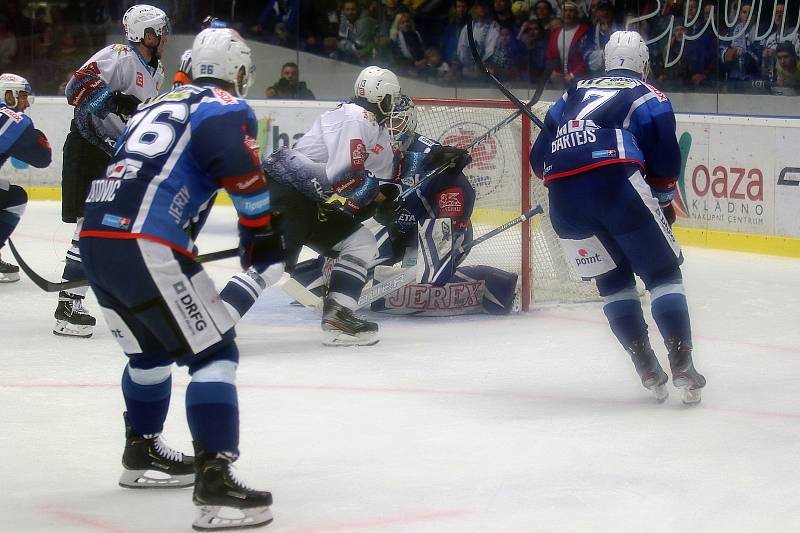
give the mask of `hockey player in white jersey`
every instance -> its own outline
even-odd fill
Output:
[[[63,148],[62,191],[62,220],[67,223],[77,223],[71,246],[67,253],[63,281],[85,279],[78,244],[86,195],[91,181],[103,175],[113,152],[115,140],[122,132],[126,122],[139,103],[157,97],[164,79],[164,70],[160,60],[169,30],[169,20],[163,10],[148,5],[134,5],[126,11],[122,21],[128,43],[109,45],[97,52],[78,69],[68,83],[65,91],[68,103],[75,107],[73,120]],[[82,287],[59,293],[59,302],[54,314],[56,321],[53,332],[58,335],[88,337],[92,335],[96,320],[81,305],[88,288]]]
[[[400,98],[401,88],[396,75],[389,70],[372,66],[364,69],[357,78],[352,99],[321,115],[293,148],[282,148],[267,156],[262,163],[270,181],[270,190],[273,209],[283,214],[287,245],[286,269],[290,272],[294,269],[301,248],[306,245],[318,252],[339,259],[331,273],[328,293],[324,300],[322,323],[325,345],[368,345],[377,343],[378,325],[352,315],[366,282],[368,265],[377,255],[377,243],[373,234],[359,222],[370,218],[383,197],[379,192],[378,179],[390,179],[393,166],[393,153],[386,123]],[[327,202],[335,195],[344,200],[340,206]]]

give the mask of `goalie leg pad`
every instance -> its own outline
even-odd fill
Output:
[[[424,284],[428,283],[439,286],[443,285],[448,282],[455,272],[455,262],[453,256],[453,232],[450,218],[441,219],[430,219],[419,222],[418,231],[418,276],[417,281]]]
[[[498,315],[506,315],[513,312],[518,278],[518,274],[487,266],[479,265],[458,268],[453,278],[465,281],[484,281],[483,297],[481,303],[482,310],[487,314]]]

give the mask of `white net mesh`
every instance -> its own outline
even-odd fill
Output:
[[[590,301],[599,298],[593,282],[583,282],[565,260],[561,247],[547,217],[547,193],[541,182],[534,177],[530,181],[531,205],[542,205],[546,215],[533,217],[530,226],[530,257],[523,257],[522,226],[518,225],[475,247],[465,261],[465,265],[483,264],[528,276],[533,305]],[[520,215],[524,210],[523,165],[527,165],[529,147],[523,147],[522,128],[529,123],[520,117],[469,150],[473,161],[464,171],[478,194],[472,219],[476,238]],[[509,102],[487,101],[419,100],[417,104],[418,116],[418,132],[443,144],[465,148],[516,110]],[[533,111],[542,118],[547,109],[546,104],[537,104]],[[539,130],[531,125],[531,143]]]

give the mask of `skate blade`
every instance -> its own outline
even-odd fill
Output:
[[[661,384],[652,387],[649,389],[654,397],[658,403],[664,403],[667,399],[669,395],[669,392],[667,388],[666,384]]]
[[[370,346],[379,343],[378,332],[374,332],[360,333],[353,335],[341,331],[327,330],[323,330],[323,340],[322,344],[325,346]]]
[[[194,485],[195,474],[177,475],[172,475],[153,470],[124,470],[119,479],[119,485],[124,488],[143,489],[150,489],[181,488],[190,487]]]
[[[696,389],[692,389],[687,387],[682,389],[682,400],[683,404],[688,405],[693,405],[701,403],[701,393],[702,389],[698,388]]]
[[[199,507],[198,515],[192,525],[193,529],[200,531],[215,531],[261,527],[274,521],[269,506],[240,509],[231,507],[221,506],[209,506],[205,505]]]
[[[20,276],[19,273],[2,273],[4,274],[0,274],[0,283],[11,283],[16,282],[20,280]]]
[[[94,326],[69,324],[69,322],[62,320],[57,320],[56,325],[53,329],[53,334],[60,336],[67,336],[83,338],[88,338],[92,336]]]

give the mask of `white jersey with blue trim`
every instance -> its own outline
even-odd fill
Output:
[[[325,175],[330,183],[335,184],[353,171],[368,170],[380,180],[387,179],[391,176],[393,165],[393,154],[387,129],[378,124],[375,114],[354,103],[343,103],[335,109],[324,113],[315,120],[311,128],[295,145],[294,150],[308,158],[311,162],[324,165]]]
[[[270,202],[266,182],[260,164],[256,117],[249,105],[220,88],[184,85],[142,106],[129,121],[104,178],[93,181],[87,198],[82,236],[113,238],[148,238],[171,246],[185,253],[191,252],[195,238],[217,191],[222,187],[228,191],[239,214],[239,223],[245,226],[258,227],[268,222]]]
[[[550,109],[545,118],[545,129],[538,137],[531,153],[531,163],[535,173],[546,181],[573,175],[606,165],[629,163],[641,166],[649,179],[670,181],[677,178],[680,165],[680,152],[675,134],[675,116],[668,98],[654,87],[623,71],[613,71],[606,76],[577,82]]]
[[[79,70],[91,73],[99,77],[111,91],[117,91],[138,98],[142,103],[157,97],[163,83],[165,74],[162,64],[158,61],[158,66],[154,68],[146,64],[143,57],[129,44],[111,44],[100,50],[87,60]],[[112,139],[116,139],[126,126],[117,115],[111,113],[103,118],[92,116],[92,122],[99,135]]]

